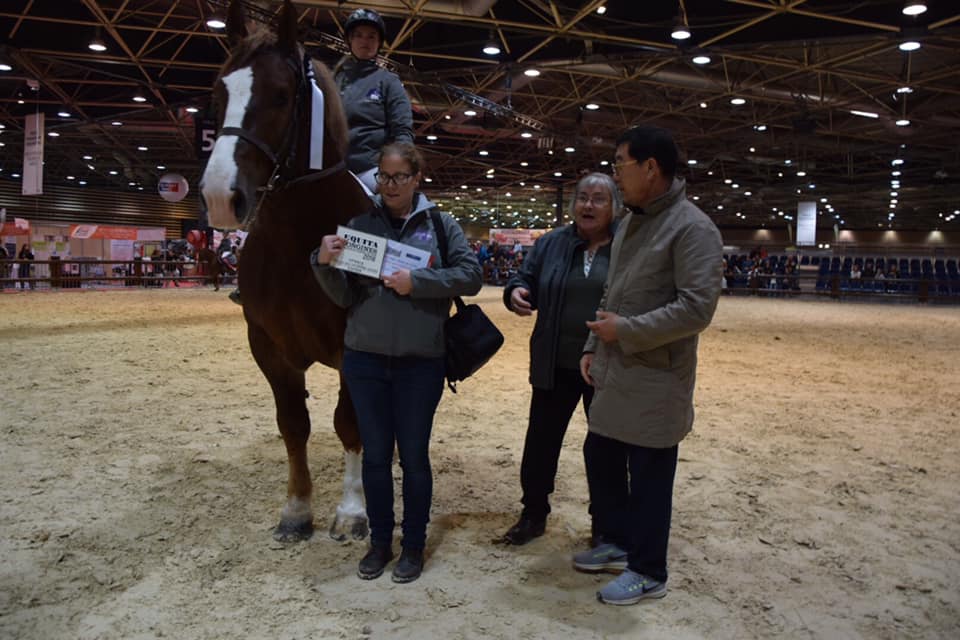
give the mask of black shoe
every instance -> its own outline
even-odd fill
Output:
[[[242,305],[242,302],[240,294],[239,288],[235,288],[228,296],[230,300],[239,305]]]
[[[545,520],[539,520],[530,518],[522,515],[518,522],[506,532],[502,539],[505,543],[518,546],[523,545],[538,537],[543,536],[545,529]]]
[[[408,583],[413,581],[420,577],[423,567],[423,551],[404,548],[402,551],[399,559],[392,573],[392,581],[396,583]]]
[[[379,546],[371,545],[369,550],[359,563],[358,570],[358,577],[365,580],[371,580],[379,577],[383,572],[386,566],[393,557],[392,549],[388,546]]]

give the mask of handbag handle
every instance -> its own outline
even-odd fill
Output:
[[[434,231],[437,239],[441,262],[441,267],[446,266],[447,261],[448,249],[447,238],[440,213],[435,209],[430,210],[430,218],[434,227]],[[465,308],[465,304],[459,295],[453,298],[456,305],[458,312]]]

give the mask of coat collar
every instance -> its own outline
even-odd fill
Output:
[[[670,187],[665,193],[658,197],[645,208],[635,207],[627,207],[634,213],[640,215],[654,216],[674,206],[676,203],[686,199],[685,178],[674,177]]]

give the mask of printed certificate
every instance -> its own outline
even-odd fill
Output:
[[[341,225],[337,229],[337,235],[346,239],[347,243],[340,255],[330,263],[333,267],[374,278],[392,274],[399,270],[406,269],[411,271],[431,266],[432,254],[425,250],[403,243],[382,237],[354,230]]]
[[[342,252],[331,260],[331,266],[358,274],[375,278],[379,278],[382,265],[387,246],[387,239],[382,237],[354,230],[341,225],[337,229],[337,235],[346,239],[346,244]]]
[[[386,252],[380,275],[391,275],[397,271],[405,269],[412,271],[416,269],[429,267],[433,258],[430,252],[403,243],[388,239]]]

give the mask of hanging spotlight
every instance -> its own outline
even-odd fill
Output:
[[[670,35],[673,39],[682,41],[690,38],[692,34],[685,20],[681,19],[676,23]]]
[[[501,51],[499,44],[496,41],[491,31],[490,38],[484,46],[482,50],[485,55],[492,56],[500,55]]]
[[[898,120],[894,123],[898,126],[908,126],[912,123],[909,119],[903,118]]]
[[[91,50],[97,52],[103,52],[107,50],[107,46],[100,36],[99,28],[97,31],[93,39],[89,42],[88,47]]]
[[[902,14],[910,16],[917,16],[927,11],[926,3],[922,0],[907,0],[902,10]]]
[[[898,46],[901,51],[908,52],[914,51],[921,48],[921,39],[927,34],[927,29],[922,26],[906,26],[901,28],[901,41]]]
[[[209,16],[206,22],[206,24],[209,28],[218,30],[226,28],[226,23],[222,15],[219,11],[213,11]]]
[[[921,43],[916,40],[909,39],[901,42],[898,46],[900,50],[905,52],[909,52],[917,50],[921,48]]]
[[[135,102],[140,103],[145,103],[148,99],[142,95],[143,94],[138,93],[133,96],[132,100]]]
[[[711,58],[704,54],[698,54],[692,58],[692,63],[699,65],[705,65],[711,63]]]

